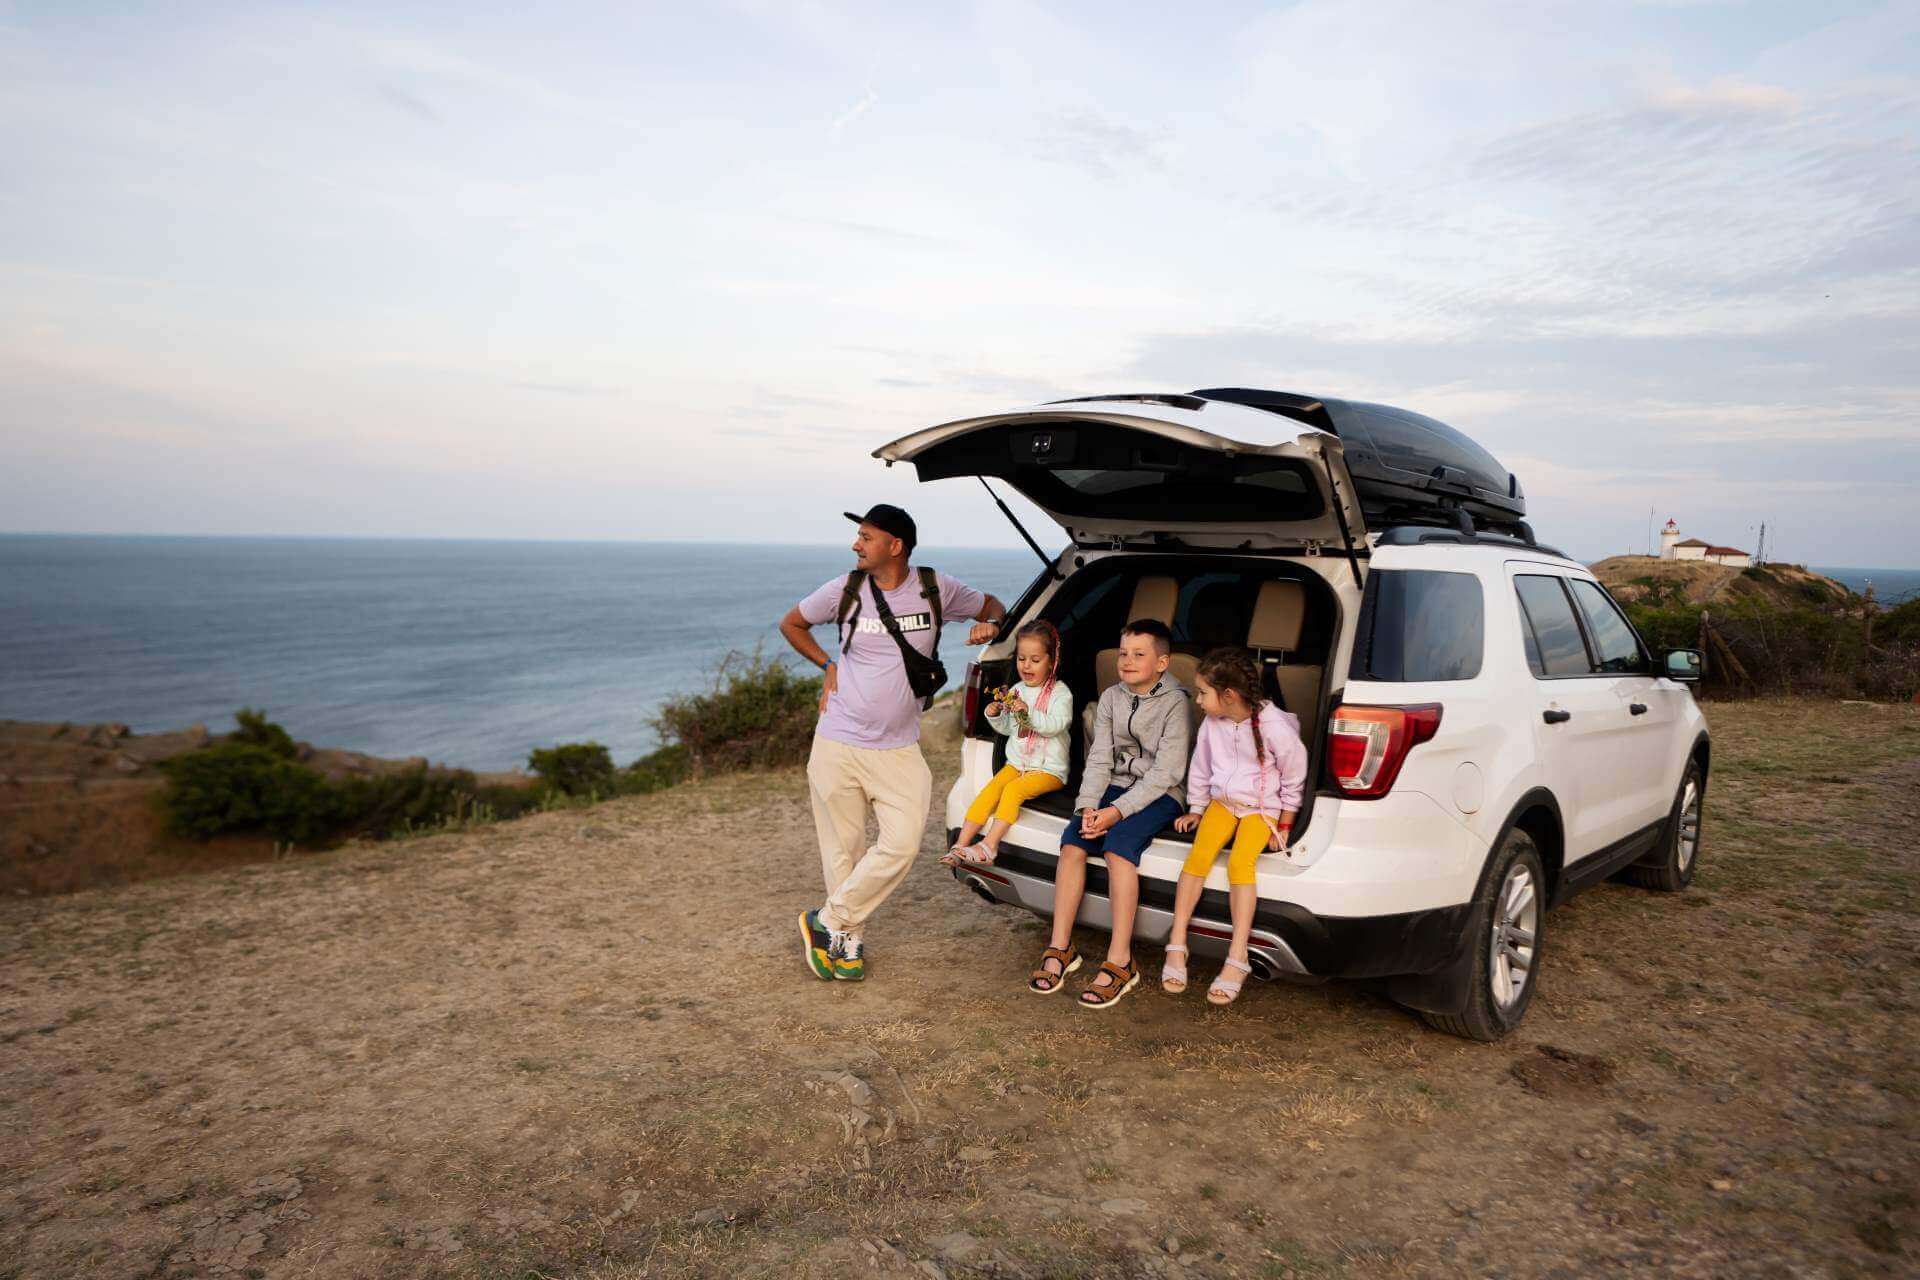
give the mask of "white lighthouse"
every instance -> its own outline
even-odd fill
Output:
[[[1665,560],[1676,559],[1675,548],[1680,539],[1680,531],[1675,520],[1671,516],[1661,530],[1661,543],[1659,558]]]

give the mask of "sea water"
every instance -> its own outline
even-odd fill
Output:
[[[530,748],[562,742],[599,740],[622,764],[658,745],[648,718],[665,698],[710,687],[715,666],[729,652],[791,656],[776,623],[804,595],[853,567],[849,549],[679,542],[595,543],[398,540],[166,538],[0,535],[0,719],[120,721],[143,733],[203,723],[220,732],[242,705],[263,708],[298,739],[390,757],[426,756],[437,762],[490,771],[524,765]],[[918,559],[1011,603],[1041,569],[1030,550],[927,549]],[[971,652],[962,624],[947,626],[941,651],[955,687]],[[830,627],[814,634],[830,649]]]
[[[1920,570],[1812,567],[1812,571],[1833,579],[1858,594],[1863,594],[1870,582],[1873,586],[1876,602],[1891,605],[1920,596]]]

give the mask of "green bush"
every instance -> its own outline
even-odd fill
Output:
[[[339,824],[342,814],[339,794],[322,775],[253,742],[227,741],[211,748],[165,761],[160,765],[168,781],[162,796],[172,829],[184,836],[205,840],[224,833],[262,830],[280,842],[307,846],[325,839]]]
[[[243,707],[236,714],[237,728],[231,736],[232,740],[260,747],[282,758],[291,759],[297,754],[296,744],[282,727],[266,718],[266,711]]]
[[[1920,646],[1920,597],[1915,597],[1881,613],[1875,620],[1875,645],[1904,646]]]
[[[1661,605],[1627,604],[1624,609],[1656,655],[1667,649],[1700,647],[1702,609],[1750,678],[1743,691],[1909,699],[1920,684],[1920,648],[1888,633],[1887,624],[1898,609],[1876,618],[1875,653],[1866,653],[1862,620],[1857,611],[1837,611],[1803,606],[1782,607],[1756,598],[1703,606],[1698,604]],[[1737,677],[1715,653],[1708,652],[1707,687],[1741,690]],[[1894,624],[1898,633],[1904,619]]]
[[[612,795],[615,789],[615,772],[610,753],[606,747],[596,742],[583,742],[533,750],[529,757],[529,767],[553,788],[568,796],[575,797]]]
[[[1633,578],[1630,584],[1641,589],[1635,596],[1636,602],[1644,606],[1653,607],[1682,604],[1686,602],[1686,588],[1682,583],[1675,581],[1662,581],[1647,575]]]
[[[174,830],[201,840],[229,832],[264,831],[278,841],[309,847],[350,835],[385,837],[425,828],[509,818],[553,805],[556,795],[576,799],[656,792],[701,772],[796,764],[806,759],[815,725],[821,681],[756,654],[730,654],[721,662],[707,691],[667,701],[652,723],[665,745],[619,770],[606,747],[593,741],[532,750],[528,762],[542,786],[480,785],[471,772],[420,767],[335,784],[293,759],[298,747],[284,729],[250,707],[236,713],[239,729],[219,746],[168,761],[164,803]]]
[[[686,747],[676,744],[663,747],[635,761],[620,773],[616,781],[616,790],[621,794],[646,794],[673,786],[686,779],[691,773],[690,753]]]
[[[541,810],[548,806],[550,793],[543,788],[503,784],[477,785],[473,791],[468,815],[483,820],[506,820]],[[449,816],[459,816],[457,811]]]
[[[478,786],[472,773],[462,770],[431,770],[422,765],[397,773],[347,781],[338,785],[341,833],[381,837],[449,822],[518,816],[541,806],[543,794],[536,788]]]
[[[236,715],[242,730],[215,747],[172,759],[160,765],[168,780],[162,800],[172,830],[199,840],[226,833],[263,832],[281,843],[312,847],[350,835],[385,837],[420,828],[514,817],[548,805],[550,792],[545,788],[479,784],[470,771],[418,768],[335,783],[290,758],[297,748],[288,734],[259,711],[244,709]]]
[[[720,662],[708,691],[668,700],[651,721],[663,741],[686,750],[688,772],[695,773],[797,764],[806,760],[817,718],[817,705],[822,685],[819,677],[802,676],[783,662],[767,659],[758,650],[752,654],[730,653]]]

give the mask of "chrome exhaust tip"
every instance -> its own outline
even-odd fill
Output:
[[[1253,970],[1253,976],[1262,980],[1272,980],[1278,976],[1277,971],[1271,962],[1258,951],[1249,951],[1249,961]]]
[[[995,896],[984,880],[975,874],[964,877],[964,882],[969,889],[990,905],[1000,905],[999,899]]]

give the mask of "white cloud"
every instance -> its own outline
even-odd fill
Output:
[[[865,458],[872,445],[930,422],[1065,394],[1239,382],[1383,399],[1431,411],[1529,463],[1542,521],[1606,543],[1646,486],[1810,513],[1839,487],[1919,470],[1920,96],[1910,6],[1867,6],[1849,16],[1781,10],[1312,0],[1247,19],[1228,10],[1078,10],[1001,0],[956,10],[803,2],[700,9],[590,5],[569,22],[479,10],[454,27],[404,3],[355,21],[296,8],[19,19],[0,29],[0,340],[12,357],[0,402],[0,502],[23,527],[62,527],[75,477],[113,472],[127,528],[183,511],[233,532],[269,515],[316,533],[344,510],[319,477],[358,487],[357,530],[683,533],[707,519],[743,536],[790,537],[799,526],[774,494],[866,489],[963,518],[966,486],[918,488]],[[1837,562],[1920,541],[1912,510],[1872,496],[1855,524],[1830,527]],[[279,502],[227,504],[200,474],[207,453]]]
[[[838,140],[846,128],[872,108],[878,101],[878,95],[870,87],[861,97],[835,116],[830,125],[830,132],[834,139]]]

